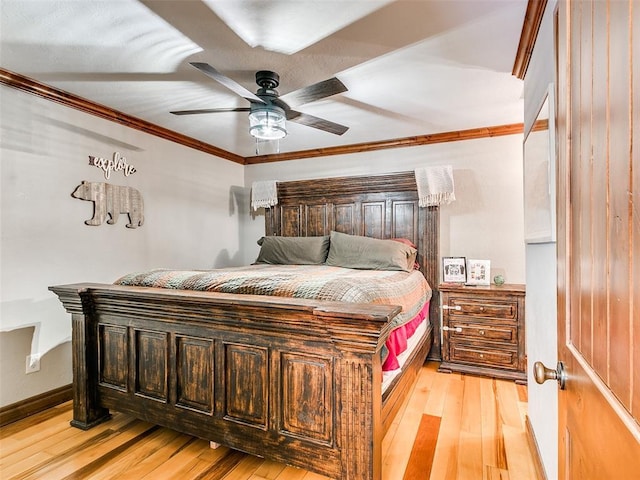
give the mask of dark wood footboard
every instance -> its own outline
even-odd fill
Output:
[[[398,393],[384,410],[382,404],[380,351],[389,332],[390,320],[399,313],[400,307],[316,301],[297,299],[91,284],[51,286],[73,318],[74,426],[86,429],[109,418],[110,409],[247,452],[317,472],[338,479],[365,480],[381,478],[381,445],[385,427],[384,417],[396,414],[403,391],[411,379],[398,381]],[[430,345],[423,342],[416,365],[421,365]]]

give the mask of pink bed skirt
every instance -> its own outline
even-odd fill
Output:
[[[388,350],[388,355],[383,363],[382,370],[387,371],[395,370],[401,367],[397,357],[406,350],[408,341],[414,333],[419,325],[428,319],[430,302],[428,301],[414,318],[405,324],[395,329],[390,335],[385,344]]]

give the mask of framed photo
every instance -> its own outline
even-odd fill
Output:
[[[442,257],[443,267],[443,281],[446,283],[465,283],[467,278],[466,273],[466,261],[465,257]]]
[[[469,259],[467,262],[467,276],[466,285],[490,285],[490,260],[483,260]]]

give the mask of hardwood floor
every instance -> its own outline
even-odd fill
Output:
[[[81,431],[68,425],[72,415],[71,402],[59,406],[9,425],[0,429],[0,479],[20,479],[163,480],[206,480],[327,480],[324,476],[250,456],[226,448],[210,449],[208,442],[135,420],[124,414],[115,413],[112,420],[87,431]],[[422,417],[439,419],[439,429],[431,471],[430,480],[536,480],[534,463],[526,438],[524,417],[527,409],[526,387],[507,381],[455,374],[436,373],[437,364],[428,363],[422,369],[413,390],[384,439],[383,480],[427,479],[426,474],[418,476],[409,473],[408,464],[416,459],[410,455]]]

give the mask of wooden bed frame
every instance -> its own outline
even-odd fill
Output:
[[[267,235],[310,236],[327,234],[332,230],[381,238],[403,237],[412,240],[419,248],[418,260],[433,290],[431,312],[432,326],[401,374],[382,395],[380,352],[390,330],[390,320],[401,311],[399,307],[270,297],[83,283],[51,287],[72,317],[73,377],[74,409],[72,425],[85,430],[110,418],[109,409],[253,454],[314,471],[336,479],[380,480],[382,464],[381,441],[412,385],[430,349],[432,358],[440,359],[438,298],[438,208],[419,208],[413,172],[390,175],[336,178],[278,183],[279,204],[265,213]]]

